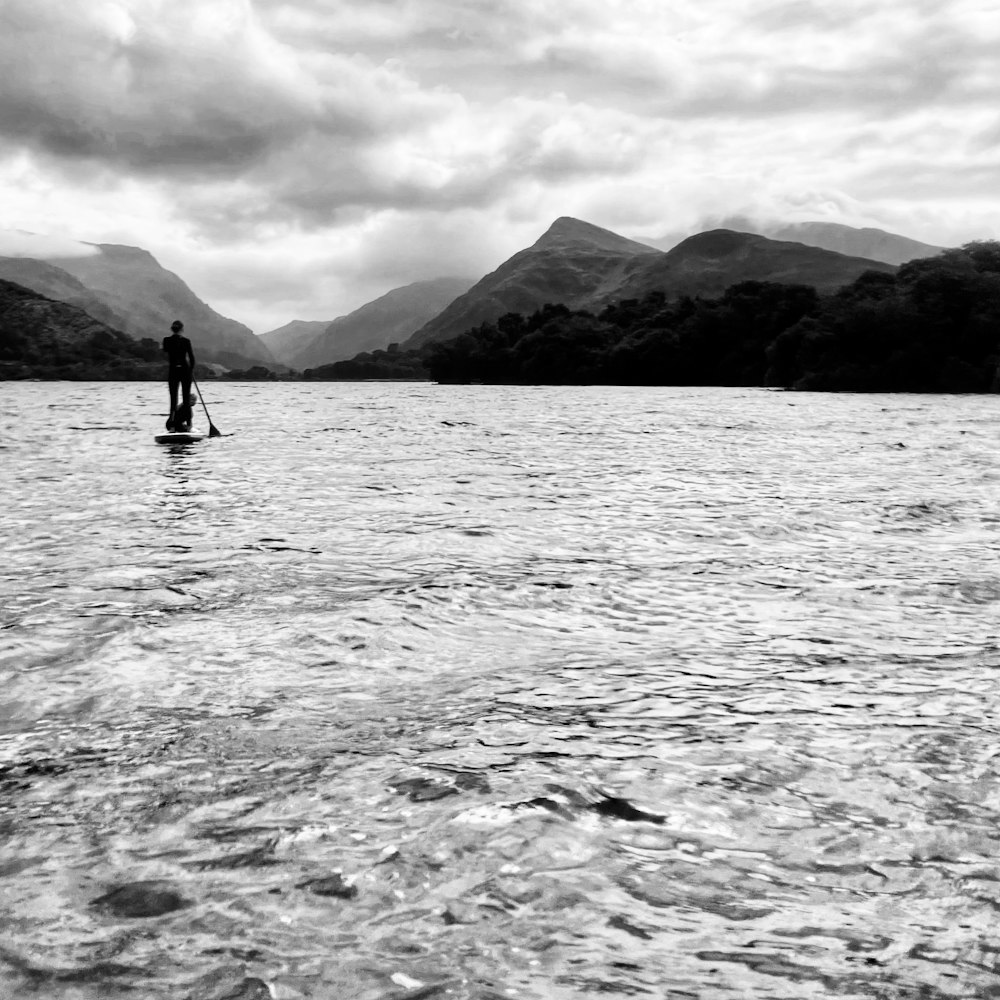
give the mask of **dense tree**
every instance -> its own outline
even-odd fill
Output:
[[[384,379],[427,380],[429,377],[417,352],[399,352],[397,345],[392,345],[389,349],[370,352],[362,352],[353,358],[312,369],[307,369],[303,374],[303,379],[313,381],[322,381]]]
[[[822,390],[857,390],[978,392],[995,390],[1000,340],[1000,242],[976,242],[931,258],[915,260],[903,265],[895,276],[867,274],[824,301],[818,314],[809,321],[802,320],[781,333],[767,349],[767,384]]]
[[[608,306],[598,316],[550,304],[528,317],[510,314],[445,343],[432,345],[420,357],[432,377],[442,382],[468,382],[756,385],[818,390],[995,392],[1000,351],[1000,242],[976,242],[931,258],[911,261],[894,274],[867,272],[834,294],[820,297],[812,287],[750,281],[734,285],[717,299],[684,298],[669,301],[662,292]]]

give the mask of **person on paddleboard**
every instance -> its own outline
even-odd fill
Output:
[[[175,320],[171,325],[172,335],[163,339],[162,348],[168,357],[168,383],[170,395],[170,413],[166,425],[168,430],[189,430],[192,422],[192,410],[191,389],[195,360],[190,340],[183,335],[184,324],[179,320]],[[181,402],[178,406],[178,389],[182,390]]]

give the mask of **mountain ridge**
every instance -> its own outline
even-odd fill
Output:
[[[0,278],[0,377],[11,378],[149,379],[162,377],[163,363],[159,345],[151,340],[141,343],[95,318],[78,306],[46,296],[28,287]]]
[[[445,276],[411,283],[391,290],[348,314],[334,320],[310,342],[290,356],[290,367],[304,370],[348,359],[364,352],[387,348],[390,344],[402,342],[428,320],[439,313],[473,284],[473,278]]]
[[[258,335],[259,339],[266,345],[276,359],[283,364],[290,364],[290,358],[313,340],[329,326],[331,320],[301,320],[295,319],[282,326]]]
[[[530,312],[547,302],[560,302],[574,309],[593,300],[595,294],[613,289],[623,278],[625,265],[630,259],[662,252],[586,222],[568,217],[559,217],[532,246],[519,251],[475,284],[419,329],[400,346],[408,350],[457,335],[484,322],[491,322],[508,312]]]
[[[557,250],[576,245],[587,245],[610,251],[628,254],[658,252],[656,248],[585,221],[568,216],[559,216],[528,250]]]
[[[46,298],[67,303],[82,309],[93,317],[116,329],[121,329],[125,321],[92,291],[67,271],[44,260],[26,257],[0,257],[0,278],[33,290]]]
[[[946,248],[929,244],[873,227],[852,227],[837,223],[816,221],[787,224],[769,228],[760,234],[773,239],[798,242],[851,256],[859,256],[895,265],[899,265],[913,259],[930,257],[942,253]]]
[[[722,229],[695,234],[657,258],[642,258],[629,267],[627,279],[615,293],[619,299],[641,298],[653,291],[666,293],[668,297],[721,294],[730,285],[747,280],[811,285],[821,292],[833,291],[855,279],[866,270],[893,273],[896,266],[865,258],[853,257],[796,242],[774,240],[758,234],[743,233]]]
[[[693,235],[667,253],[572,217],[559,217],[533,245],[517,252],[429,321],[400,346],[406,351],[449,339],[485,323],[495,322],[506,313],[530,314],[546,304],[561,304],[572,310],[597,310],[615,300],[641,298],[655,290],[671,296],[721,294],[729,285],[746,280],[809,284],[827,291],[851,281],[866,270],[894,270],[893,266],[874,260],[852,257],[795,242],[777,241],[758,235],[719,229]]]
[[[99,252],[86,256],[51,256],[43,260],[27,257],[0,257],[0,277],[17,282],[46,296],[84,308],[97,318],[137,340],[147,337],[159,340],[168,335],[171,322],[176,318],[183,321],[199,360],[214,360],[235,368],[275,361],[270,351],[247,327],[218,313],[199,298],[178,275],[162,267],[149,251],[121,244],[90,244]]]
[[[755,220],[745,216],[732,216],[713,223],[710,229],[725,229],[759,235],[780,241],[795,242],[853,256],[899,265],[909,260],[933,256],[947,249],[874,227],[855,227],[844,224],[815,220],[789,223]],[[673,233],[649,240],[653,246],[665,252],[672,249],[696,233]]]

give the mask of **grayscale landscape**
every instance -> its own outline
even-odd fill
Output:
[[[0,1000],[976,1000],[1000,996],[1000,695],[1000,61],[1000,17],[977,0],[770,0],[657,3],[399,0],[112,0],[100,4],[0,1]]]

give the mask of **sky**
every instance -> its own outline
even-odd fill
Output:
[[[558,216],[571,215],[638,240],[696,232],[738,215],[764,223],[816,220],[882,228],[941,246],[1000,236],[1000,19],[993,0],[403,0],[0,0],[0,253],[37,255],[83,251],[79,243],[123,243],[146,248],[214,308],[262,333],[295,319],[331,320],[402,284],[445,275],[481,276],[535,241]]]

